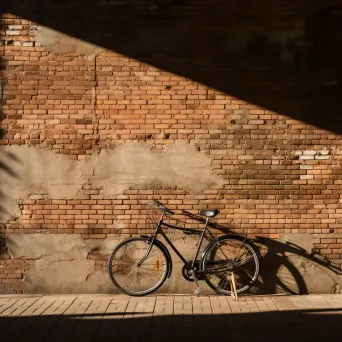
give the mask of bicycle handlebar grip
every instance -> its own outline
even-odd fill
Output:
[[[175,214],[174,212],[169,209],[160,202],[158,200],[154,199],[154,201],[159,208],[164,211],[172,215]]]

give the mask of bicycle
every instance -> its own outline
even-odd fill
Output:
[[[260,258],[257,248],[249,239],[233,234],[227,234],[216,238],[208,227],[209,220],[219,215],[219,210],[200,210],[199,214],[204,217],[205,224],[200,236],[196,253],[192,261],[188,262],[172,243],[163,230],[162,226],[174,227],[164,223],[164,217],[174,215],[174,212],[158,201],[154,200],[155,206],[162,213],[158,222],[154,220],[155,230],[151,236],[143,235],[127,239],[118,244],[110,256],[108,265],[110,277],[114,284],[124,293],[131,296],[143,296],[151,293],[160,288],[172,272],[172,259],[166,246],[156,237],[160,234],[184,264],[182,272],[184,278],[197,284],[195,294],[199,295],[201,290],[198,281],[205,280],[208,285],[219,294],[231,295],[247,291],[258,278]],[[207,230],[211,238],[198,261],[198,255]]]

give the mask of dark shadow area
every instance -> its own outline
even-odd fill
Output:
[[[138,313],[133,317],[128,315],[123,319],[118,312],[106,314],[74,315],[58,316],[4,317],[0,317],[1,337],[2,342],[17,341],[102,341],[108,340],[117,341],[186,341],[206,342],[212,340],[219,341],[277,341],[281,342],[300,341],[340,341],[342,337],[342,331],[340,327],[342,321],[342,317],[338,309],[324,310],[313,309],[298,311],[283,311],[250,313],[228,314],[176,315],[150,316],[150,312],[143,315]]]
[[[335,0],[271,0],[255,1],[217,0],[213,1],[197,0],[37,0],[7,0],[2,5],[5,11],[75,37],[193,80],[250,103],[291,117],[334,132],[342,133],[342,117],[340,107],[340,98],[342,94],[342,50],[339,45],[342,40],[342,2]],[[228,106],[225,111],[228,116],[234,110]],[[202,100],[215,96],[203,93]],[[239,110],[251,109],[242,105]],[[166,87],[172,93],[172,84]]]

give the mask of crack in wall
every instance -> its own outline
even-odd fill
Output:
[[[60,259],[52,262],[47,265],[46,269],[47,269],[55,264],[57,264],[63,262],[71,262],[75,260],[72,258],[70,259]],[[43,268],[40,270],[44,270]]]

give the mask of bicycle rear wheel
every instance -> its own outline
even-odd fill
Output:
[[[218,293],[230,295],[232,292],[232,277],[234,272],[236,288],[238,294],[249,289],[258,277],[259,273],[259,258],[253,246],[244,240],[230,236],[224,236],[215,241],[211,242],[202,258],[201,264],[204,275],[204,278],[208,285]]]
[[[151,243],[147,237],[135,237],[122,242],[116,247],[111,256],[108,263],[110,277],[115,285],[123,292],[131,296],[143,296],[155,291],[163,284],[167,277],[169,272],[169,262],[168,257],[163,249],[155,242],[151,247]],[[140,265],[138,264],[145,256],[146,258]],[[147,256],[147,252],[150,247],[151,249]]]

